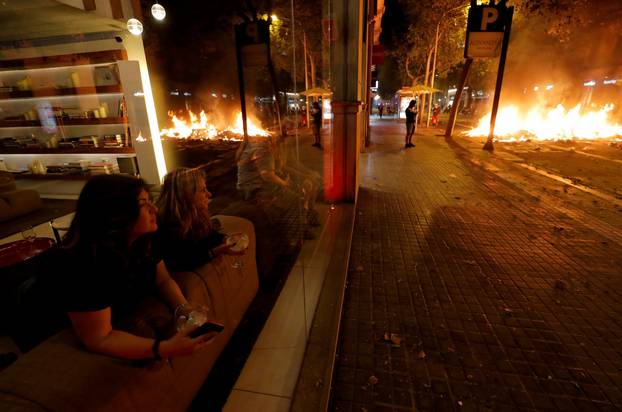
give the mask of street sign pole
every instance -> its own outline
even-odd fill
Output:
[[[492,109],[489,134],[486,142],[482,150],[493,151],[494,149],[493,142],[495,126],[499,103],[501,91],[508,48],[511,30],[514,7],[513,6],[508,8],[507,13],[506,24],[503,39],[498,71],[495,92]]]
[[[454,102],[453,102],[451,111],[445,134],[445,138],[451,138],[453,134],[457,114],[460,103],[461,98],[463,91],[468,75],[469,70],[473,60],[472,58],[467,58],[465,62],[456,94],[454,97]]]
[[[242,48],[243,44],[242,35],[244,29],[242,24],[236,27],[236,58],[237,62],[238,76],[240,99],[241,111],[243,122],[243,127],[244,141],[243,145],[248,142],[247,118],[246,105],[246,100],[244,78],[244,66],[242,58]]]
[[[276,86],[276,81],[270,57],[269,26],[269,22],[262,20],[253,20],[235,26],[236,55],[237,59],[240,99],[244,136],[244,142],[248,142],[247,112],[244,79],[244,68],[249,67],[268,67],[272,79],[273,91],[278,96]],[[276,110],[279,118],[279,124],[282,130],[280,118],[280,111]]]

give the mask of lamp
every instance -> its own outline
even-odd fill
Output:
[[[166,16],[166,11],[164,7],[157,2],[151,7],[151,12],[153,17],[157,20],[162,21]]]
[[[127,28],[130,33],[137,36],[141,35],[143,31],[143,26],[141,22],[137,19],[133,18],[130,18],[127,22]]]

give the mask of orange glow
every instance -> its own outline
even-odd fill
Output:
[[[601,139],[609,139],[622,136],[622,126],[611,121],[609,114],[614,108],[614,104],[609,104],[598,110],[583,110],[582,106],[578,105],[568,110],[561,104],[551,109],[540,107],[533,108],[526,113],[521,111],[517,106],[510,105],[503,108],[498,112],[495,128],[495,135],[497,140],[507,142],[531,140],[557,140],[580,139],[588,140]],[[469,137],[488,136],[490,123],[490,113],[481,118],[477,127],[466,133]]]
[[[198,117],[192,111],[188,111],[188,120],[178,118],[173,112],[169,112],[169,116],[173,125],[171,128],[161,130],[160,135],[164,137],[186,139],[209,139],[240,140],[243,135],[242,118],[241,112],[237,113],[236,120],[233,125],[219,128],[212,122],[208,118],[207,114],[202,110]],[[248,134],[251,136],[271,136],[268,132],[260,127],[249,117],[247,117]],[[231,137],[235,135],[240,137]]]
[[[249,136],[265,136],[265,137],[269,136],[269,133],[255,124],[248,116],[247,119],[247,131]],[[243,135],[243,123],[242,114],[243,113],[239,112],[236,117],[235,126],[227,129],[229,131],[236,134]]]

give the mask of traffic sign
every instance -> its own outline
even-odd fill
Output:
[[[470,7],[467,24],[467,30],[465,46],[465,58],[477,58],[498,57],[500,53],[509,14],[506,2],[502,0],[495,5],[493,0],[489,5],[476,5],[472,4]]]
[[[264,66],[268,65],[268,59],[270,35],[269,30],[269,22],[262,20],[257,20],[240,24],[235,27],[236,41],[236,45],[241,51],[243,63],[243,67]]]

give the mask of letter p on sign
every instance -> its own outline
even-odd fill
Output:
[[[484,7],[483,10],[482,15],[481,28],[479,28],[483,31],[487,30],[488,23],[489,24],[496,22],[499,16],[499,13],[497,9],[492,7]]]

